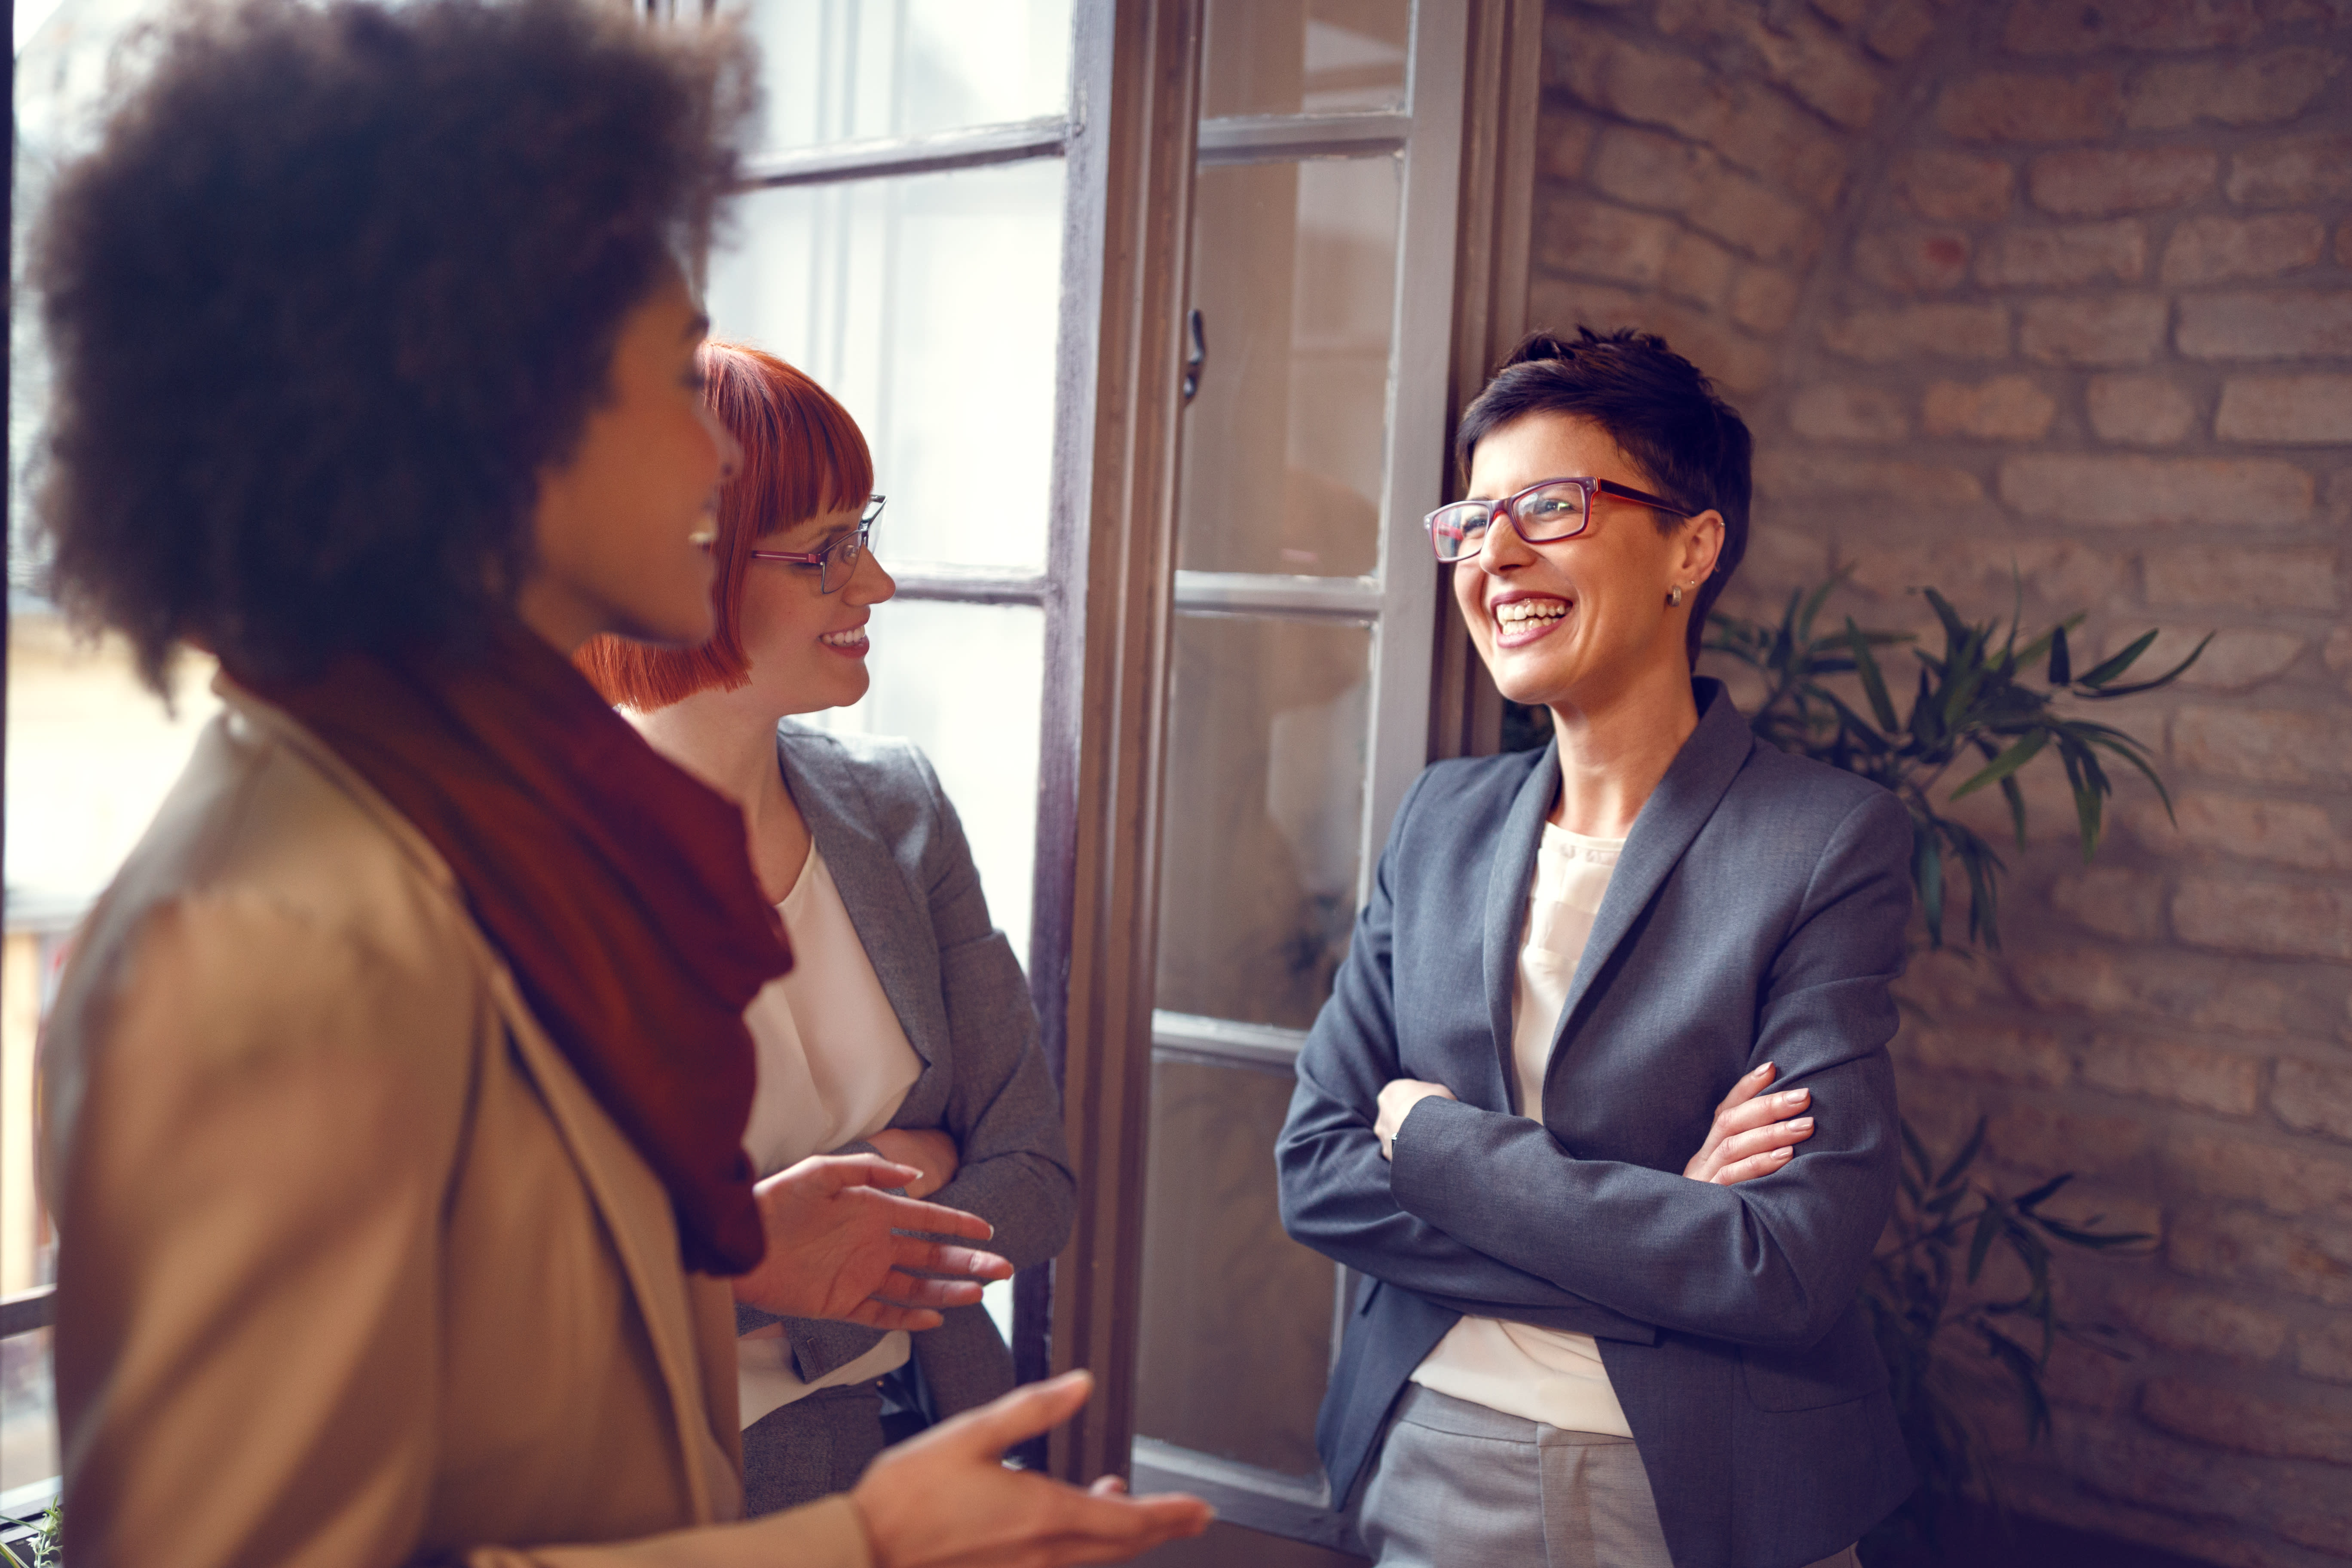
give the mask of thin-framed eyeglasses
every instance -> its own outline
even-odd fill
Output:
[[[1608,494],[1680,518],[1696,516],[1657,496],[1612,481],[1586,477],[1565,477],[1541,480],[1498,500],[1466,500],[1444,506],[1427,515],[1425,521],[1438,561],[1453,563],[1479,554],[1487,530],[1496,516],[1507,517],[1525,543],[1532,544],[1555,542],[1577,537],[1589,527],[1594,496]]]
[[[842,588],[855,574],[858,563],[868,548],[871,531],[884,506],[886,496],[874,494],[870,495],[855,531],[841,538],[822,551],[803,552],[754,550],[749,552],[751,559],[818,567],[820,593],[829,595]]]

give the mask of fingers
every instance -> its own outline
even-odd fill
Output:
[[[943,1276],[953,1279],[998,1280],[1010,1279],[1014,1270],[1009,1261],[1000,1256],[977,1249],[900,1236],[893,1237],[892,1268],[901,1271]]]
[[[923,1331],[940,1327],[945,1320],[938,1310],[907,1307],[877,1298],[869,1298],[853,1307],[839,1320],[882,1331],[905,1330],[911,1331]]]
[[[1708,1179],[1712,1184],[1729,1186],[1769,1174],[1784,1167],[1793,1153],[1790,1149],[1782,1148],[1748,1158],[1717,1169]]]
[[[993,1227],[978,1216],[961,1210],[877,1191],[866,1200],[888,1205],[887,1219],[891,1228],[961,1237],[983,1242],[993,1237]],[[910,1172],[909,1181],[921,1173]],[[886,1167],[903,1171],[907,1167]]]
[[[1793,1155],[1795,1144],[1813,1135],[1814,1119],[1808,1117],[1773,1124],[1725,1141],[1717,1152],[1717,1167],[1707,1179],[1718,1184],[1733,1184],[1780,1170]]]
[[[1768,1061],[1738,1080],[1716,1110],[1718,1119],[1725,1112],[1752,1099],[1771,1083],[1777,1075],[1776,1065]]]
[[[982,1287],[975,1281],[925,1279],[893,1270],[869,1299],[918,1310],[941,1310],[975,1304],[982,1300]]]
[[[1772,1122],[1801,1113],[1810,1105],[1810,1089],[1801,1088],[1779,1093],[1759,1095],[1729,1110],[1717,1112],[1712,1134],[1718,1140],[1760,1129]]]
[[[863,1153],[851,1155],[808,1157],[756,1184],[755,1194],[779,1185],[826,1194],[869,1186],[884,1189],[902,1187],[922,1176],[920,1169]]]
[[[992,1458],[1064,1422],[1084,1406],[1093,1391],[1092,1374],[1082,1368],[1040,1383],[1023,1385],[992,1402],[943,1421],[925,1436]]]

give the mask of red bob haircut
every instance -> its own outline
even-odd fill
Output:
[[[667,706],[703,689],[740,688],[749,679],[749,661],[740,643],[740,610],[743,578],[758,538],[828,511],[864,506],[873,486],[873,465],[866,441],[845,408],[805,374],[768,353],[713,340],[698,355],[706,381],[706,402],[743,448],[741,469],[722,489],[712,551],[717,568],[712,588],[717,626],[710,642],[691,649],[656,647],[602,635],[580,648],[574,661],[607,700],[646,712]]]

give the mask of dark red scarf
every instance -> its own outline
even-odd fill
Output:
[[[503,626],[468,658],[342,657],[317,679],[289,683],[235,679],[299,721],[388,799],[447,860],[479,925],[507,960],[530,1006],[598,1100],[666,1185],[673,1202],[688,1268],[743,1273],[761,1259],[765,1237],[752,1197],[753,1169],[742,1147],[756,1075],[742,1010],[765,983],[792,966],[783,930],[751,870],[740,809],[651,750],[567,661],[523,626]]]

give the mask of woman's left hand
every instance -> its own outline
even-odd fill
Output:
[[[1813,1120],[1809,1114],[1780,1121],[1774,1119],[1808,1108],[1811,1091],[1802,1089],[1769,1095],[1763,1092],[1777,1077],[1777,1068],[1769,1061],[1738,1081],[1717,1108],[1706,1140],[1683,1173],[1688,1178],[1728,1186],[1770,1173],[1783,1167],[1793,1155],[1795,1144],[1812,1136]]]
[[[952,1180],[960,1166],[960,1150],[951,1135],[936,1129],[887,1129],[866,1140],[883,1159],[920,1171],[921,1175],[904,1188],[908,1198],[926,1199]]]

